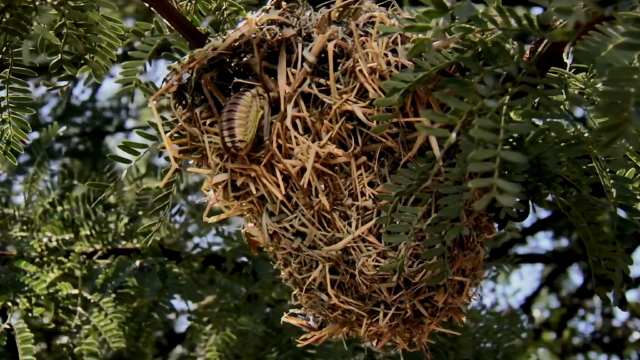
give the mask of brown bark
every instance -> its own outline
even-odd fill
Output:
[[[178,32],[195,48],[201,48],[205,46],[207,41],[207,35],[203,33],[195,26],[177,9],[167,0],[142,0],[164,19]]]

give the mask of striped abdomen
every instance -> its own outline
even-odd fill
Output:
[[[222,141],[226,144],[227,147],[237,152],[245,154],[249,151],[255,138],[258,126],[260,123],[264,114],[264,108],[268,103],[268,96],[264,90],[260,87],[256,87],[249,89],[244,89],[232,96],[222,111],[221,118]]]

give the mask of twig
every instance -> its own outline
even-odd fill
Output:
[[[167,0],[142,0],[151,8],[163,18],[195,48],[201,48],[205,46],[207,41],[207,36],[199,30],[177,9]]]

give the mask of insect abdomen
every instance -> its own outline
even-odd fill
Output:
[[[260,87],[255,87],[250,89],[244,89],[232,96],[222,111],[221,118],[222,141],[231,149],[241,153],[247,153],[251,147],[255,138],[258,126],[263,116],[265,103],[267,100],[267,93]]]

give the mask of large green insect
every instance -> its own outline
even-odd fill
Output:
[[[257,57],[248,60],[253,70],[260,78],[262,86],[245,87],[229,99],[224,106],[221,113],[218,117],[218,121],[222,145],[225,152],[243,155],[247,155],[251,150],[256,138],[259,126],[263,123],[263,136],[266,145],[269,133],[272,100],[278,98],[278,94],[273,90],[277,87],[270,78],[263,73],[261,61]],[[212,98],[209,91],[216,87],[211,80],[204,78],[202,82],[204,92],[209,101],[211,106],[215,108]]]
[[[257,131],[260,123],[269,121],[269,96],[262,87],[258,86],[251,88],[246,88],[232,96],[223,109],[220,118],[221,139],[224,147],[240,154],[245,155],[250,151],[255,140]],[[266,137],[268,133],[263,135]]]

